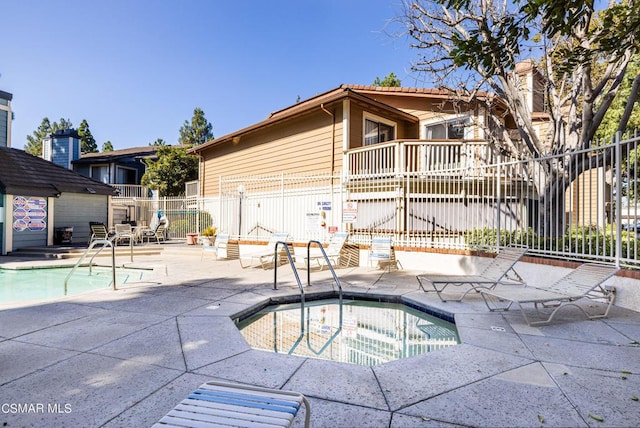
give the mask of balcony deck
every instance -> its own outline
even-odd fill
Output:
[[[346,163],[345,168],[346,176],[351,178],[385,176],[396,174],[414,173],[418,175],[431,176],[465,177],[469,178],[494,177],[499,173],[495,165],[500,161],[487,142],[483,140],[446,140],[442,141],[426,140],[395,140],[387,142],[353,149],[346,151]],[[499,174],[507,176],[513,176],[514,172],[507,168]]]

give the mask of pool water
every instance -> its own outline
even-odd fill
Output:
[[[458,334],[454,324],[402,304],[344,299],[342,309],[342,325],[340,325],[340,306],[337,299],[306,302],[303,317],[299,303],[268,307],[240,322],[237,327],[252,348],[281,353],[370,366],[418,355],[459,344]],[[305,328],[301,332],[301,322]]]
[[[64,282],[72,268],[39,268],[37,269],[0,269],[0,304],[38,300],[47,300],[65,297]],[[67,295],[77,294],[102,288],[110,287],[112,283],[112,274],[110,268],[93,267],[90,276],[88,267],[81,267],[76,270],[67,283]],[[139,272],[116,270],[116,284],[123,284],[134,275],[140,276]]]

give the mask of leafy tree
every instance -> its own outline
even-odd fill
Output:
[[[165,141],[161,138],[157,138],[153,143],[149,143],[149,146],[165,146],[167,145]]]
[[[206,119],[203,109],[195,108],[193,114],[190,124],[186,119],[180,131],[179,143],[190,147],[202,144],[213,139],[212,126]]]
[[[389,87],[401,87],[401,81],[392,71],[390,74],[386,76],[383,80],[380,80],[379,77],[376,77],[373,83],[374,86]]]
[[[628,72],[621,85],[620,91],[616,96],[612,103],[596,133],[596,137],[604,142],[611,141],[619,130],[619,124],[623,121],[623,117],[628,114],[628,118],[627,131],[636,130],[640,129],[640,105],[636,103],[630,106],[627,101],[633,97],[632,93],[639,91],[638,87],[639,81],[633,77],[640,74],[640,54],[636,54],[630,62]],[[628,198],[628,201],[637,203],[638,199],[638,191],[640,188],[640,181],[634,178],[638,177],[638,165],[640,165],[640,152],[637,148],[630,151],[627,156],[622,165],[622,180],[621,187],[622,195]]]
[[[68,119],[61,118],[59,123],[55,122],[52,125],[46,116],[42,121],[38,128],[34,131],[32,135],[28,136],[24,151],[28,153],[42,158],[42,143],[44,139],[49,137],[54,132],[60,130],[73,128],[72,122]]]
[[[600,126],[596,132],[596,137],[600,140],[610,141],[615,135],[618,129],[627,105],[627,101],[632,98],[632,90],[638,90],[633,87],[635,76],[640,75],[640,54],[636,54],[629,63],[628,70],[621,84],[619,91],[605,115]],[[640,129],[640,105],[636,103],[632,106],[632,111],[627,124],[627,130]]]
[[[81,141],[81,153],[93,153],[98,152],[97,144],[89,128],[89,125],[86,119],[83,119],[77,131]]]
[[[61,118],[59,122],[53,122],[52,127],[52,133],[61,130],[71,129],[75,127],[69,119]]]
[[[399,22],[420,54],[412,69],[430,76],[438,87],[448,88],[462,94],[465,99],[485,104],[485,110],[489,112],[488,125],[495,131],[487,134],[494,149],[513,153],[526,158],[537,158],[549,153],[561,153],[590,146],[628,71],[630,61],[639,48],[637,35],[640,29],[640,14],[635,0],[611,0],[603,10],[595,11],[594,0],[570,0],[566,2],[551,0],[517,0],[510,2],[491,0],[405,0]],[[537,191],[540,196],[541,235],[555,234],[564,215],[563,186],[567,187],[579,173],[596,166],[595,160],[585,158],[579,164],[564,162],[549,162],[539,168],[546,173],[544,182]],[[540,55],[541,80],[551,124],[548,135],[537,135],[516,66],[519,62]],[[507,133],[503,119],[496,113],[494,96],[478,97],[479,92],[488,90],[497,94],[514,120],[518,136]],[[622,115],[617,129],[626,129],[628,116]],[[627,105],[634,103],[637,92],[632,91]],[[633,87],[640,80],[640,75],[635,75]],[[602,70],[598,77],[594,71],[597,66]]]
[[[155,190],[158,190],[161,196],[180,196],[184,195],[185,189],[185,182],[198,179],[198,165],[199,161],[196,156],[188,154],[186,146],[171,147],[173,146],[158,146],[157,155],[157,160],[144,160],[147,165],[147,169],[141,180],[141,184]]]
[[[104,142],[102,146],[102,152],[112,152],[114,149],[112,144],[109,140],[105,142]]]
[[[26,152],[32,155],[42,157],[42,143],[43,139],[48,138],[52,131],[50,130],[52,129],[50,121],[46,116],[38,127],[32,134],[27,136],[27,142],[24,149]]]

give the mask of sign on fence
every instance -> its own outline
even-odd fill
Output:
[[[318,232],[322,230],[321,223],[321,216],[319,212],[312,212],[310,213],[306,213],[305,230],[307,232]]]
[[[344,202],[343,207],[343,223],[348,223],[352,224],[356,222],[357,218],[358,206],[357,202],[352,201],[350,202]]]
[[[318,201],[317,204],[318,208],[323,211],[331,211],[331,201]]]

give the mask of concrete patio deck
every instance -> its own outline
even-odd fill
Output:
[[[366,367],[251,350],[229,317],[272,296],[298,293],[291,268],[279,268],[278,290],[273,290],[273,271],[240,268],[238,261],[200,260],[200,252],[190,248],[167,245],[162,255],[137,257],[139,266],[168,265],[168,277],[161,268],[145,274],[144,282],[126,284],[117,291],[103,290],[52,302],[0,307],[0,427],[138,427],[151,426],[199,384],[216,379],[303,392],[311,401],[311,427],[446,427],[450,426],[527,427],[640,426],[640,313],[614,306],[608,319],[587,322],[580,313],[567,313],[548,327],[527,327],[518,311],[490,313],[479,296],[471,296],[462,302],[441,303],[435,294],[419,291],[414,270],[383,272],[361,267],[337,270],[345,292],[396,295],[454,314],[462,345],[373,367]],[[328,272],[313,272],[314,285],[306,293],[328,290]],[[0,264],[27,263],[3,256]],[[298,415],[295,426],[302,426],[303,414]]]

